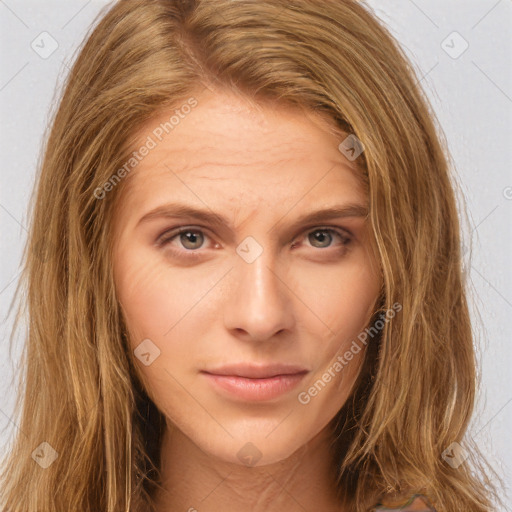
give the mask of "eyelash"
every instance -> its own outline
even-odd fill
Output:
[[[180,235],[188,232],[201,233],[209,238],[209,237],[202,229],[190,226],[180,228],[166,231],[159,236],[156,242],[156,245],[161,248],[169,246],[172,241]],[[352,241],[351,235],[346,231],[326,226],[324,227],[318,227],[304,231],[304,237],[315,232],[327,232],[333,234],[338,235],[341,240],[341,247],[344,251]],[[200,249],[191,250],[189,249],[173,249],[170,250],[179,256],[186,254],[186,258],[201,258]],[[317,250],[326,250],[332,247]]]

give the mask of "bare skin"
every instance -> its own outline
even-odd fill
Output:
[[[133,361],[149,395],[167,419],[168,427],[162,446],[163,491],[156,498],[158,512],[190,511],[211,512],[249,510],[254,512],[297,511],[345,512],[336,498],[330,455],[330,423],[346,401],[360,371],[364,350],[354,353],[342,370],[333,372],[333,362],[346,352],[369,321],[382,283],[374,258],[370,257],[367,221],[360,211],[367,207],[367,198],[351,162],[337,149],[342,140],[328,132],[325,119],[296,110],[264,107],[257,109],[235,95],[205,90],[196,96],[198,105],[142,159],[129,177],[131,181],[114,220],[114,271],[116,286],[134,351],[145,339],[153,360],[146,366],[136,356]],[[222,365],[244,362],[258,367],[274,363],[299,365],[306,371],[297,386],[271,399],[245,399],[219,388],[205,373]],[[190,216],[162,215],[139,221],[151,210],[172,201],[223,215],[225,224]],[[328,207],[354,205],[349,215],[303,222],[299,217]],[[173,113],[164,111],[138,131],[140,143]],[[324,383],[314,392],[308,392],[320,379]],[[155,243],[167,232],[165,245]],[[179,227],[189,228],[181,235],[176,232]]]

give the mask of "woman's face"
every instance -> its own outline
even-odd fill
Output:
[[[140,130],[137,161],[114,221],[114,270],[116,287],[129,332],[135,363],[148,393],[162,413],[201,450],[225,461],[261,465],[285,459],[323,430],[344,404],[359,373],[364,352],[349,348],[370,319],[381,286],[377,263],[370,258],[368,226],[363,214],[368,202],[349,160],[337,149],[342,140],[327,132],[325,121],[299,111],[266,107],[261,113],[236,96],[207,92],[198,95],[195,107],[180,109],[174,127],[167,123],[175,111],[163,112]],[[339,209],[337,214],[320,213],[326,210]]]

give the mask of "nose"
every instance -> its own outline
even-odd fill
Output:
[[[289,276],[280,266],[276,265],[275,259],[270,251],[263,250],[262,254],[250,263],[237,256],[234,269],[230,272],[231,278],[227,295],[228,299],[224,304],[224,319],[225,327],[237,337],[242,337],[250,341],[262,342],[267,341],[275,341],[277,335],[283,331],[291,330],[294,324],[292,283],[288,282]]]

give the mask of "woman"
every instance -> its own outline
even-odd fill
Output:
[[[19,437],[6,461],[3,477],[4,508],[10,511],[132,511],[217,510],[362,512],[384,510],[490,511],[495,496],[478,450],[464,439],[475,397],[475,359],[461,264],[459,223],[446,156],[430,110],[410,66],[396,42],[367,9],[355,1],[129,0],[117,2],[101,19],[87,39],[70,74],[48,139],[34,206],[24,277],[30,317]]]

